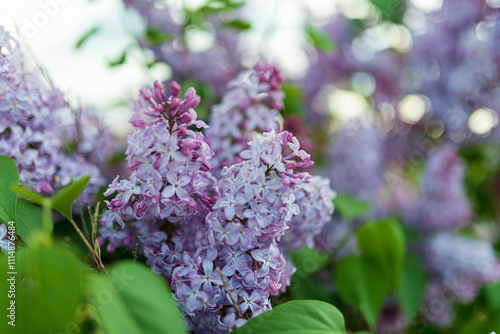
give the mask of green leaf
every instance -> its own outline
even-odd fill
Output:
[[[81,301],[80,289],[82,268],[75,258],[62,248],[38,243],[29,249],[17,250],[16,259],[16,281],[15,302],[16,324],[14,333],[66,333],[70,326],[75,326],[74,318],[77,307]],[[0,271],[0,289],[5,292],[0,295],[0,305],[2,310],[6,310],[7,306],[12,299],[8,298],[9,283],[6,279],[12,275],[7,273],[7,264],[5,260],[0,266],[5,269]],[[12,333],[13,327],[9,326],[6,321],[0,321],[0,333]]]
[[[29,188],[28,188],[24,186],[12,186],[13,190],[18,192],[18,194],[31,201],[35,203],[43,206],[47,206],[51,207],[52,205],[51,200],[49,197],[45,197]]]
[[[25,199],[19,199],[18,202],[17,218],[16,220],[17,232],[24,241],[30,245],[33,236],[38,232],[44,231],[43,218],[43,210],[38,206],[30,202]],[[47,232],[52,232],[52,224],[51,227]]]
[[[5,156],[0,156],[0,221],[6,223],[10,221],[15,221],[16,213],[17,193],[12,190],[12,186],[19,184],[19,178],[16,165],[12,158]]]
[[[80,49],[87,41],[89,38],[96,34],[100,31],[100,27],[93,27],[88,31],[77,41],[76,45],[76,49]]]
[[[354,256],[344,258],[337,262],[334,273],[334,279],[338,289],[340,297],[352,306],[359,308],[371,329],[374,329],[378,315],[382,307],[386,297],[390,290],[389,281],[384,270],[376,261],[361,258]]]
[[[328,53],[334,52],[336,49],[335,43],[331,39],[324,31],[312,25],[306,25],[306,33],[309,39],[315,48],[321,51]]]
[[[56,210],[65,216],[68,220],[72,220],[72,207],[73,203],[76,199],[86,187],[91,177],[90,175],[84,175],[65,186],[57,191],[52,197],[52,208]]]
[[[282,89],[285,95],[284,100],[284,113],[291,115],[305,115],[304,108],[304,104],[305,98],[302,89],[298,84],[289,82],[282,83]]]
[[[500,332],[500,319],[498,316],[500,313],[500,281],[493,284],[489,284],[484,286],[485,295],[489,313],[493,315],[494,323],[495,321],[495,326],[490,328],[497,331],[497,333]]]
[[[327,265],[330,259],[329,254],[313,249],[308,248],[304,248],[297,252],[291,253],[292,261],[295,266],[296,266],[297,270],[294,275],[304,278],[318,271]]]
[[[146,29],[145,38],[146,36],[146,41],[150,44],[155,45],[159,45],[164,43],[170,40],[171,38],[170,34],[167,33],[156,27],[150,26],[149,25]]]
[[[93,275],[86,281],[85,289],[96,306],[97,310],[106,333],[111,334],[130,333],[128,334],[157,333],[171,334],[186,333],[185,325],[169,289],[165,281],[153,273],[150,268],[144,265],[130,261],[122,261],[111,268],[108,277]]]
[[[233,331],[234,334],[300,334],[337,334],[346,333],[343,315],[339,310],[332,305],[324,302],[311,300],[303,301],[291,301],[278,306],[272,310],[264,313],[250,320],[243,326]]]
[[[397,298],[406,316],[410,318],[417,312],[422,302],[427,284],[427,276],[419,258],[415,255],[407,256],[400,278],[400,283],[397,289]]]
[[[359,227],[356,231],[357,240],[362,253],[362,258],[371,258],[379,262],[386,272],[392,287],[397,287],[404,262],[406,247],[406,242],[404,232],[401,226],[395,220],[387,220],[385,221],[374,221],[366,223]]]
[[[333,304],[335,303],[332,292],[328,291],[324,283],[314,276],[310,277],[302,277],[294,275],[291,278],[291,285],[288,287],[287,292],[289,291],[292,295],[294,300],[317,300]]]
[[[405,9],[405,5],[403,0],[371,0],[371,3],[379,9],[382,15],[382,19],[391,21],[397,23],[402,23],[403,16]]]
[[[228,28],[240,31],[244,31],[249,29],[252,27],[251,26],[250,22],[238,19],[233,19],[235,20],[230,20],[223,22],[222,21],[222,26]]]
[[[126,48],[122,53],[117,59],[109,61],[108,64],[111,67],[115,67],[124,64],[126,60],[128,51]]]
[[[397,222],[390,220],[385,221],[374,221],[364,224],[355,231],[361,252],[360,256],[353,256],[342,259],[336,264],[334,272],[334,279],[339,291],[339,295],[348,303],[359,308],[371,329],[375,329],[377,317],[390,290],[397,286],[404,261],[406,244],[403,230]]]
[[[335,208],[340,214],[344,219],[351,220],[355,218],[361,217],[367,214],[371,211],[371,204],[364,200],[355,197],[346,193],[338,193],[336,197],[333,200]]]

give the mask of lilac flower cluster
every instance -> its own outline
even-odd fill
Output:
[[[446,132],[456,141],[462,141],[471,135],[467,127],[467,122],[470,115],[476,109],[487,107],[499,112],[500,95],[496,89],[500,78],[500,67],[498,63],[499,48],[496,42],[500,25],[498,15],[498,4],[488,1],[444,0],[441,8],[437,11],[424,15],[426,32],[414,31],[414,46],[409,56],[408,72],[413,74],[414,90],[429,97],[431,101],[433,117],[440,120],[444,123]]]
[[[178,266],[173,272],[175,297],[181,302],[181,308],[188,314],[198,310],[197,316],[190,319],[199,332],[207,332],[214,323],[222,323],[231,313],[222,318],[221,312],[225,306],[233,306],[231,310],[240,321],[253,317],[271,308],[270,297],[289,286],[289,278],[293,271],[289,269],[279,248],[279,242],[292,216],[299,213],[298,205],[294,203],[294,191],[310,179],[310,175],[306,173],[293,174],[293,167],[307,167],[312,164],[307,153],[301,150],[297,140],[288,132],[276,133],[274,130],[252,141],[249,150],[242,151],[241,155],[244,161],[223,170],[223,178],[219,183],[219,189],[223,195],[218,200],[213,207],[214,211],[206,217],[206,245],[198,249],[192,259],[186,258],[174,264]],[[189,297],[200,285],[201,280],[204,293],[190,301]],[[223,328],[217,327],[216,333]],[[284,153],[289,147],[290,153]]]
[[[181,101],[180,86],[174,82],[169,86],[173,96],[166,98],[162,85],[156,82],[154,92],[142,88],[139,100],[134,103],[135,113],[130,122],[138,129],[128,136],[127,160],[131,174],[128,179],[115,179],[104,195],[116,194],[115,198],[107,202],[108,208],[101,219],[100,242],[107,242],[108,252],[118,247],[134,248],[137,244],[155,273],[165,277],[172,287],[174,294],[191,330],[201,333],[225,333],[244,323],[248,319],[270,309],[270,297],[285,289],[294,270],[293,266],[285,261],[280,245],[289,243],[291,247],[300,247],[301,231],[308,234],[307,242],[312,245],[312,240],[333,210],[332,200],[334,193],[328,186],[328,181],[320,178],[312,178],[307,172],[293,173],[294,168],[307,169],[313,165],[309,155],[301,149],[298,140],[288,131],[277,133],[274,129],[252,140],[240,155],[242,162],[223,168],[218,186],[209,171],[214,153],[205,141],[202,132],[190,130],[192,126],[204,128],[205,124],[198,120],[194,109],[200,101],[191,87]],[[292,226],[292,238],[282,239],[289,224]],[[305,218],[292,222],[292,218],[301,213]],[[303,209],[302,213],[295,197]],[[310,201],[318,202],[311,206]]]
[[[215,153],[212,163],[214,167],[222,169],[223,166],[228,166],[241,161],[238,154],[247,148],[247,144],[253,137],[255,132],[260,133],[279,129],[277,118],[279,111],[283,106],[284,95],[281,89],[281,84],[284,80],[277,67],[263,63],[257,63],[253,69],[240,73],[238,77],[228,84],[229,90],[223,95],[222,102],[218,105],[213,106],[209,121],[210,127],[207,131],[207,141]]]
[[[93,202],[93,198],[99,186],[105,182],[96,166],[90,162],[78,152],[71,154],[65,153],[65,142],[60,131],[60,125],[63,112],[67,111],[67,105],[62,94],[49,83],[45,82],[40,72],[26,70],[23,57],[18,43],[0,25],[0,154],[12,157],[16,163],[19,171],[20,183],[29,187],[36,191],[49,195],[62,186],[66,185],[74,178],[89,173],[93,176],[88,187],[83,194],[87,201]]]
[[[420,199],[416,204],[409,208],[406,218],[407,222],[415,228],[426,231],[447,230],[451,230],[465,225],[469,223],[472,216],[471,211],[471,207],[467,199],[464,186],[464,167],[458,156],[455,148],[449,144],[439,148],[430,155],[428,159],[426,168],[422,183],[422,193]]]
[[[164,220],[168,218],[169,222],[176,227],[175,234],[194,241],[186,244],[196,249],[196,233],[203,221],[205,216],[217,197],[215,181],[207,171],[211,168],[210,161],[213,153],[203,139],[203,134],[189,129],[190,126],[206,127],[205,123],[197,119],[197,115],[193,108],[199,104],[200,100],[193,88],[188,89],[182,101],[179,96],[181,88],[175,81],[170,84],[172,96],[167,99],[159,82],[155,82],[153,93],[147,88],[141,89],[140,98],[134,103],[134,114],[129,122],[138,129],[128,136],[127,161],[131,173],[130,178],[120,180],[118,175],[105,193],[106,197],[116,192],[116,197],[108,203],[109,211],[106,211],[101,222],[103,226],[100,231],[103,240],[108,239],[107,251],[113,251],[115,247],[129,246],[137,244],[154,252],[159,251],[162,243],[167,240],[167,232],[159,230]],[[112,225],[116,221],[123,229],[125,225],[124,221],[132,221],[123,232]],[[158,274],[163,268],[152,267]]]
[[[83,107],[74,111],[73,118],[70,122],[61,128],[61,138],[65,141],[66,151],[70,154],[76,152],[84,156],[90,162],[101,167],[102,172],[106,172],[104,167],[108,164],[111,157],[120,147],[110,130],[98,116],[100,111],[92,107]]]
[[[469,302],[476,297],[481,286],[486,283],[496,282],[500,277],[500,262],[495,256],[495,252],[491,244],[487,242],[453,235],[449,233],[439,233],[426,239],[421,246],[421,252],[427,268],[433,278],[426,294],[424,311],[427,318],[437,324],[444,325],[451,323],[453,316],[451,307],[436,307],[436,303],[441,304],[446,303],[450,304],[454,301]],[[450,292],[454,299],[450,300]]]
[[[406,215],[406,221],[413,227],[425,232],[424,239],[419,244],[419,250],[430,277],[430,283],[427,289],[424,305],[424,314],[427,319],[439,325],[449,325],[453,319],[453,302],[469,302],[475,298],[482,284],[497,281],[500,277],[500,262],[496,259],[492,245],[488,242],[460,237],[452,235],[455,230],[470,223],[472,217],[470,204],[467,199],[464,187],[464,166],[457,155],[456,148],[448,144],[439,148],[429,156],[422,184],[422,193],[419,201],[410,207]]]
[[[365,125],[361,119],[354,119],[346,124],[336,135],[327,153],[329,158],[331,168],[328,172],[333,188],[340,192],[346,192],[361,198],[375,202],[377,198],[377,192],[380,188],[383,182],[383,144],[376,128],[372,125]]]
[[[333,200],[337,194],[330,187],[330,183],[329,179],[319,176],[313,176],[309,182],[300,187],[295,192],[296,204],[299,206],[300,214],[293,217],[289,223],[289,230],[286,232],[283,243],[286,249],[296,251],[306,247],[313,249],[317,247],[318,240],[316,236],[321,233],[326,223],[331,222],[334,209]]]

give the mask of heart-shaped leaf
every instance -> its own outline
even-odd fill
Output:
[[[250,320],[243,326],[232,332],[235,334],[327,334],[346,334],[344,319],[340,311],[332,305],[321,301],[313,300],[304,300],[302,301],[291,301],[278,306],[272,310],[264,313]]]
[[[57,191],[52,197],[52,208],[56,210],[65,216],[68,220],[72,220],[72,207],[73,203],[76,199],[86,187],[91,177],[90,175],[84,175],[65,186]]]

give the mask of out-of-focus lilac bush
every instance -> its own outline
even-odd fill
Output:
[[[0,154],[12,157],[17,164],[21,184],[46,195],[50,195],[79,176],[89,173],[93,175],[90,185],[84,192],[84,198],[92,204],[99,187],[106,182],[96,164],[104,163],[110,151],[100,144],[111,145],[104,136],[96,136],[101,125],[87,121],[93,116],[89,113],[80,113],[75,120],[70,119],[65,127],[61,127],[69,107],[62,93],[37,69],[28,69],[29,62],[25,57],[19,44],[4,28],[0,26]],[[109,133],[104,128],[103,133]]]

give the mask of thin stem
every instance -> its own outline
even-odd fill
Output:
[[[73,226],[75,230],[79,235],[88,249],[91,255],[91,258],[99,271],[104,272],[105,272],[104,265],[103,265],[99,255],[98,254],[90,244],[83,233],[81,231],[76,223],[72,218],[70,222]]]
[[[220,267],[217,267],[218,272],[221,279],[223,283],[225,288],[229,295],[233,303],[233,306],[237,313],[238,313],[239,317],[242,317],[239,307],[230,290],[227,284],[221,271]]]
[[[76,223],[72,218],[70,221],[70,222],[73,226],[76,231],[84,242],[86,246],[91,253],[94,253],[94,249],[93,248],[89,243],[87,239],[83,233],[81,231]]]
[[[83,213],[80,197],[77,197],[77,199],[79,211],[80,218],[82,223],[84,232],[87,239],[90,239],[90,236],[86,223]]]

